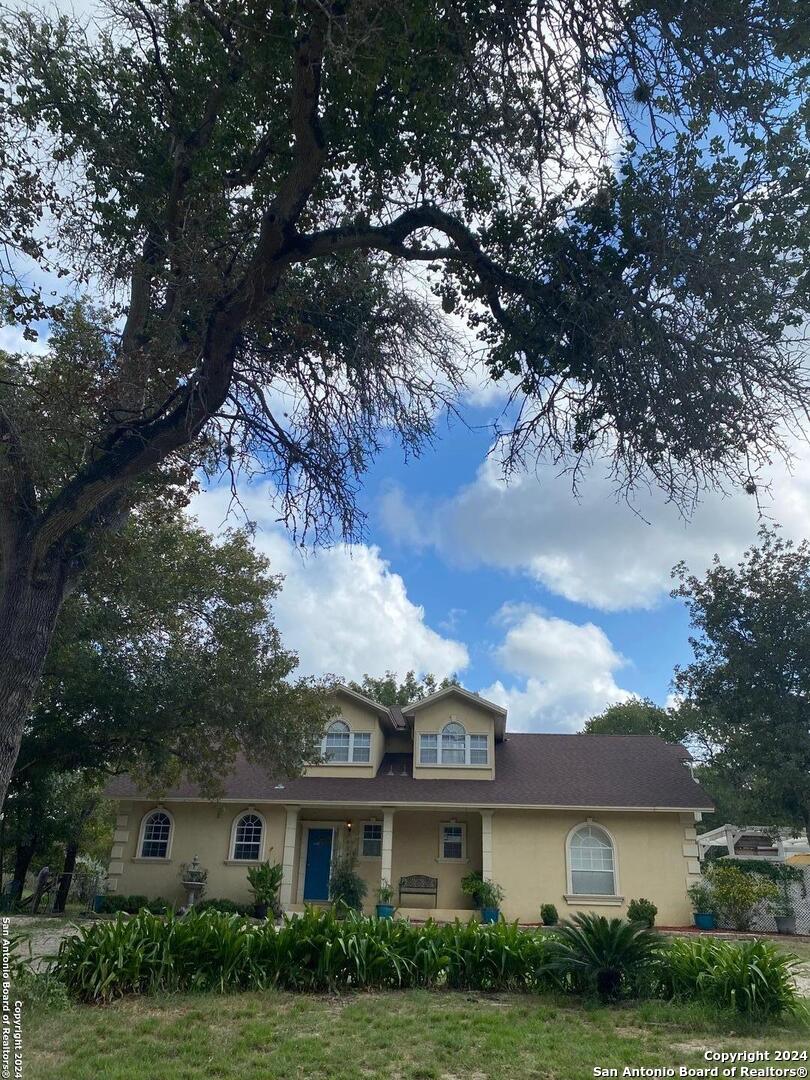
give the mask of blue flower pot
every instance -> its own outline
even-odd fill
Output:
[[[391,904],[376,904],[376,914],[378,918],[392,918],[395,911],[395,906]]]
[[[716,919],[714,913],[702,913],[694,912],[694,924],[698,929],[707,930],[713,930],[716,926]]]
[[[499,909],[495,907],[485,907],[481,909],[481,918],[483,923],[488,924],[493,924],[499,922]]]

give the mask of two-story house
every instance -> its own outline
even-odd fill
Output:
[[[368,885],[367,910],[372,910],[381,881],[392,884],[401,915],[469,918],[472,904],[460,889],[461,878],[475,869],[505,890],[504,917],[536,923],[541,902],[553,902],[564,916],[583,909],[622,914],[631,898],[646,897],[658,904],[660,924],[683,925],[690,921],[686,888],[700,873],[694,826],[702,811],[713,810],[711,800],[691,776],[687,750],[654,737],[508,733],[506,710],[459,687],[448,688],[402,708],[389,708],[342,686],[335,693],[335,714],[323,736],[321,761],[296,779],[276,778],[242,760],[226,781],[222,800],[203,799],[192,784],[180,783],[156,803],[124,776],[112,781],[107,793],[120,802],[109,872],[110,889],[181,901],[180,867],[196,855],[208,871],[207,896],[249,901],[246,867],[268,858],[283,863],[282,906],[289,911],[329,901],[330,870],[339,851],[355,849],[358,869]],[[437,881],[435,894],[398,892],[414,875]]]

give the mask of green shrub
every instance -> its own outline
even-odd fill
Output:
[[[644,898],[630,900],[628,907],[628,921],[642,924],[649,928],[653,927],[655,922],[655,918],[658,912],[657,906],[651,901]]]
[[[755,1017],[773,1017],[798,1010],[799,1000],[793,981],[793,972],[796,960],[769,942],[757,940],[738,943],[709,938],[689,940],[677,939],[668,946],[662,958],[660,972],[663,991],[667,996],[704,1001]]]
[[[544,903],[540,909],[540,914],[541,920],[544,926],[553,926],[557,924],[559,920],[559,916],[556,906],[551,903]]]
[[[611,1000],[625,993],[636,992],[655,964],[661,945],[661,938],[644,926],[617,918],[611,919],[591,913],[577,915],[570,921],[564,921],[550,942],[548,970],[561,975],[569,981],[571,989],[582,991],[595,991],[602,999]]]
[[[252,916],[254,910],[253,905],[243,904],[239,904],[227,898],[208,898],[194,905],[194,912],[201,913],[210,910],[216,911],[225,914],[235,914],[243,916]]]
[[[103,897],[100,907],[101,913],[114,914],[120,912],[135,914],[143,908],[147,907],[149,903],[148,898],[144,895],[135,894],[131,895],[108,894]]]
[[[705,872],[710,885],[714,902],[719,915],[730,922],[734,929],[746,932],[750,927],[754,909],[758,903],[778,901],[780,896],[779,887],[773,882],[763,877],[747,873],[736,867],[715,862]]]
[[[343,908],[355,911],[360,911],[367,892],[367,884],[356,871],[356,855],[352,852],[348,852],[339,857],[335,862],[330,879],[330,897],[337,910]]]

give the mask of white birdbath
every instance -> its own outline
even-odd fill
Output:
[[[201,895],[205,887],[206,881],[206,875],[205,871],[200,869],[199,860],[196,854],[186,872],[185,878],[181,883],[187,891],[187,902],[186,906],[189,908],[193,907]]]

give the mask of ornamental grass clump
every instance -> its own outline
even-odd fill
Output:
[[[797,960],[766,941],[756,940],[737,943],[707,938],[693,940],[675,940],[667,948],[660,967],[663,993],[669,997],[703,1001],[756,1018],[769,1018],[797,1011],[801,1003],[793,980]]]

